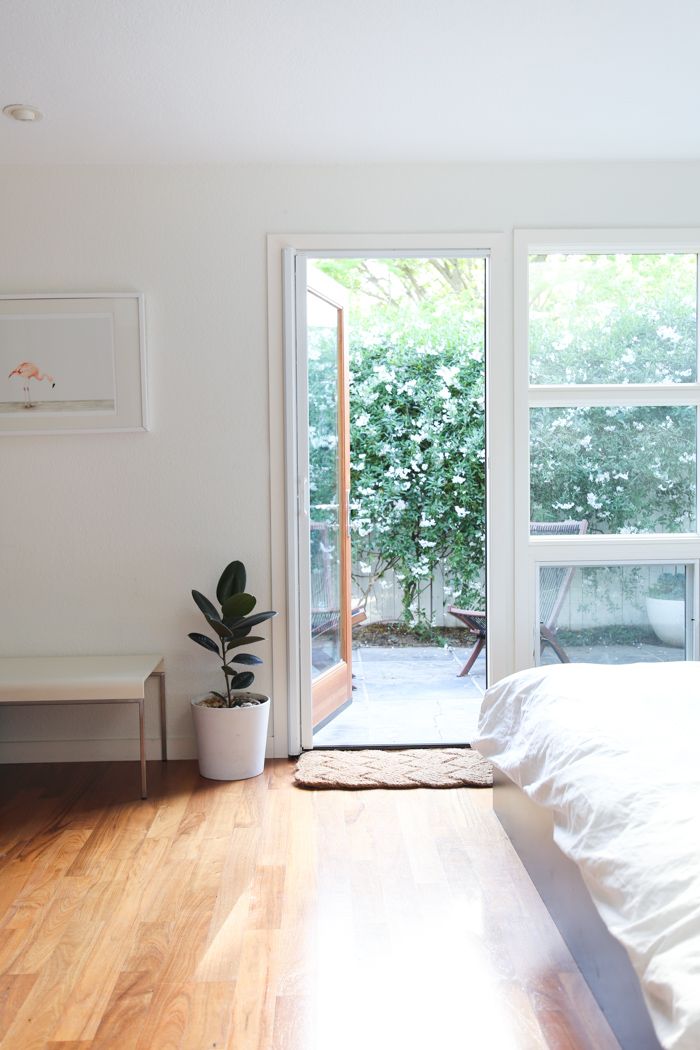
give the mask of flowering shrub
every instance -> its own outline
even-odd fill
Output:
[[[684,384],[696,380],[696,263],[693,254],[626,256],[552,255],[531,260],[530,369],[532,382],[562,384]],[[546,521],[587,518],[590,530],[608,533],[692,531],[695,527],[696,412],[693,406],[659,406],[532,409],[531,416],[531,518]]]
[[[666,532],[692,531],[695,526],[695,409],[682,406],[670,407],[643,406],[639,407],[616,407],[533,409],[531,413],[531,515],[534,521],[556,521],[587,518],[590,530],[607,533]]]
[[[369,570],[370,585],[392,568],[403,587],[404,617],[410,620],[418,593],[429,584],[435,567],[443,559],[454,597],[469,604],[482,602],[485,508],[483,331],[470,324],[461,326],[433,324],[429,330],[377,330],[352,343],[350,354],[351,390],[351,522],[354,560]]]

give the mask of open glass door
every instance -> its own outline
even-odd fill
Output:
[[[351,640],[351,559],[349,525],[349,473],[350,469],[349,388],[345,340],[345,308],[342,289],[323,274],[309,274],[306,296],[306,314],[308,370],[309,472],[308,478],[312,709],[312,724],[316,727],[350,699],[352,691]]]

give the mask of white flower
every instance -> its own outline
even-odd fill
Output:
[[[446,386],[453,385],[459,369],[457,366],[442,366],[436,370],[438,375],[442,379]]]
[[[452,395],[448,387],[444,386],[438,392],[438,397],[446,401],[451,400]]]
[[[366,413],[362,412],[356,419],[355,422],[356,426],[360,427],[364,427],[368,424],[370,420],[370,416]]]
[[[451,477],[452,483],[456,485],[464,485],[466,478],[458,474]]]
[[[373,367],[373,371],[379,382],[386,383],[390,382],[395,378],[392,372],[383,364],[378,364]]]
[[[588,449],[590,447],[592,440],[592,436],[588,435],[581,439],[579,443],[582,448]]]
[[[595,509],[601,509],[603,505],[602,503],[598,501],[593,493],[587,493],[587,501],[588,505]]]
[[[674,344],[679,342],[681,338],[680,334],[674,329],[668,326],[661,326],[657,328],[656,333],[660,338],[673,342]]]
[[[459,518],[463,518],[466,516],[467,512],[466,508],[458,506],[455,506],[455,512]]]
[[[420,521],[420,527],[429,527],[435,525],[435,519],[428,518],[423,515]]]
[[[430,548],[436,546],[436,541],[430,541],[421,539],[418,544],[423,548]]]

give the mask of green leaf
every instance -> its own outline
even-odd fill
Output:
[[[245,653],[241,653],[231,658],[231,663],[237,663],[251,666],[254,665],[259,665],[263,663],[262,659],[254,655]]]
[[[214,605],[202,594],[196,590],[192,590],[192,597],[200,610],[208,620],[210,618],[220,621],[221,619],[221,615]]]
[[[235,637],[226,643],[226,647],[227,651],[241,646],[251,644],[265,640],[262,636],[243,636],[241,637]]]
[[[231,679],[231,687],[238,690],[243,690],[248,688],[254,681],[254,674],[251,672],[241,672]]]
[[[220,620],[205,614],[207,621],[220,637],[227,640],[233,637],[232,631]]]
[[[219,601],[222,605],[231,596],[245,591],[246,579],[246,571],[242,562],[237,560],[231,562],[224,570],[218,582],[216,594]]]
[[[235,618],[244,617],[252,611],[256,604],[256,600],[254,596],[243,592],[231,596],[222,603],[222,610],[224,617],[231,618]]]
[[[247,630],[258,624],[270,619],[278,614],[274,611],[265,611],[267,612],[257,613],[252,616],[246,617],[243,619],[237,631],[243,629]]]
[[[190,632],[188,637],[204,648],[213,652],[219,654],[219,649],[216,643],[209,637],[196,632]]]
[[[238,626],[243,623],[245,617],[223,617],[223,621],[231,630],[235,631]]]

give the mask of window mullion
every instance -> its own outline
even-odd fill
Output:
[[[700,383],[689,383],[687,384],[654,384],[634,385],[630,384],[606,385],[533,385],[529,386],[529,404],[530,408],[543,407],[646,406],[693,406],[700,407]]]

